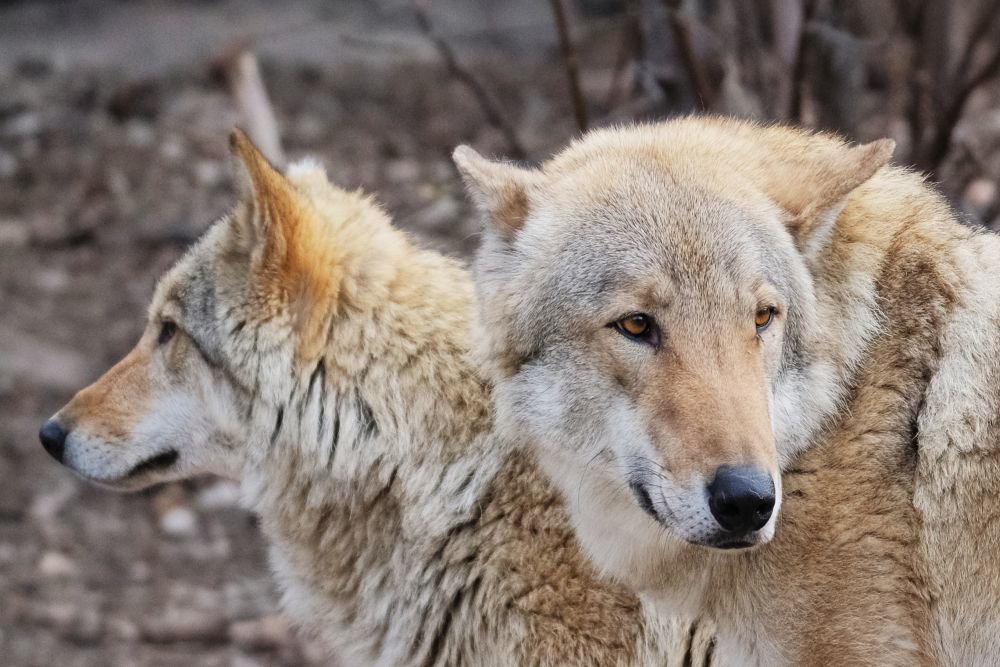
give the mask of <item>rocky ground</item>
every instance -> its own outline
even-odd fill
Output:
[[[255,46],[278,116],[289,155],[319,155],[336,183],[373,191],[400,224],[428,246],[465,258],[475,246],[477,233],[448,154],[465,141],[488,153],[506,154],[509,147],[466,87],[448,75],[437,52],[415,26],[409,1],[272,3],[229,0],[121,3],[111,0],[0,2],[0,663],[13,666],[184,665],[282,665],[329,664],[317,645],[296,635],[279,612],[255,518],[239,508],[235,485],[215,479],[174,485],[131,496],[112,495],[79,482],[45,456],[34,435],[43,419],[128,350],[142,329],[143,314],[157,276],[233,201],[225,137],[239,117],[212,70],[212,61],[241,41]],[[495,3],[437,0],[432,6],[435,23],[496,98],[532,158],[540,158],[567,141],[574,130],[546,3],[522,1]],[[602,18],[575,26],[583,45],[583,87],[591,100],[605,99],[619,29]],[[972,179],[959,202],[970,212],[996,211],[996,183],[981,177]],[[996,118],[981,116],[994,133]]]

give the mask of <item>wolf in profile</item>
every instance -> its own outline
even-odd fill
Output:
[[[1000,242],[959,224],[941,197],[912,172],[888,165],[894,145],[889,139],[853,146],[829,135],[725,119],[692,117],[643,126],[597,130],[534,170],[484,158],[463,146],[454,155],[472,196],[490,221],[475,268],[483,321],[480,350],[494,380],[500,429],[533,442],[541,466],[562,491],[582,545],[595,564],[635,588],[716,617],[722,654],[735,664],[978,665],[1000,662]]]
[[[468,355],[473,321],[473,292],[468,273],[453,260],[414,247],[367,197],[331,186],[321,168],[309,163],[292,166],[287,177],[274,169],[239,131],[231,137],[245,196],[159,281],[141,340],[123,360],[76,396],[42,427],[40,437],[48,453],[80,476],[108,488],[125,491],[208,472],[240,479],[248,505],[259,513],[287,610],[299,623],[324,638],[347,665],[674,665],[709,662],[711,627],[662,619],[623,586],[600,580],[579,549],[560,498],[530,458],[494,431],[489,387]]]

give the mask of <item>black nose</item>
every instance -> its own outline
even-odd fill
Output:
[[[57,461],[61,463],[63,459],[65,442],[67,435],[67,430],[55,420],[50,419],[41,428],[39,434],[39,438],[46,451]]]
[[[765,470],[751,466],[733,466],[725,465],[718,468],[714,478],[708,487],[710,510],[721,527],[728,531],[739,534],[746,534],[761,529],[770,519],[775,502],[775,488],[771,475]]]

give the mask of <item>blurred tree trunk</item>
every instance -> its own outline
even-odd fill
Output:
[[[773,39],[775,54],[785,70],[778,105],[783,111],[783,119],[797,121],[801,120],[801,109],[805,47],[804,32],[807,14],[805,4],[809,0],[770,0],[770,14],[772,18],[774,35]]]

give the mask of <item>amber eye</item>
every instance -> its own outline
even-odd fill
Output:
[[[652,317],[642,313],[634,313],[623,317],[609,325],[625,336],[632,339],[648,343],[654,346],[659,346],[659,331]]]
[[[763,332],[771,323],[774,317],[775,309],[770,306],[766,306],[757,309],[754,320],[757,331],[759,333]]]
[[[627,333],[636,337],[641,336],[647,333],[650,327],[649,319],[646,315],[640,314],[634,314],[626,317],[619,321],[622,329]]]
[[[177,330],[177,326],[173,321],[165,320],[162,324],[157,340],[157,344],[161,346],[169,342],[175,334]]]

